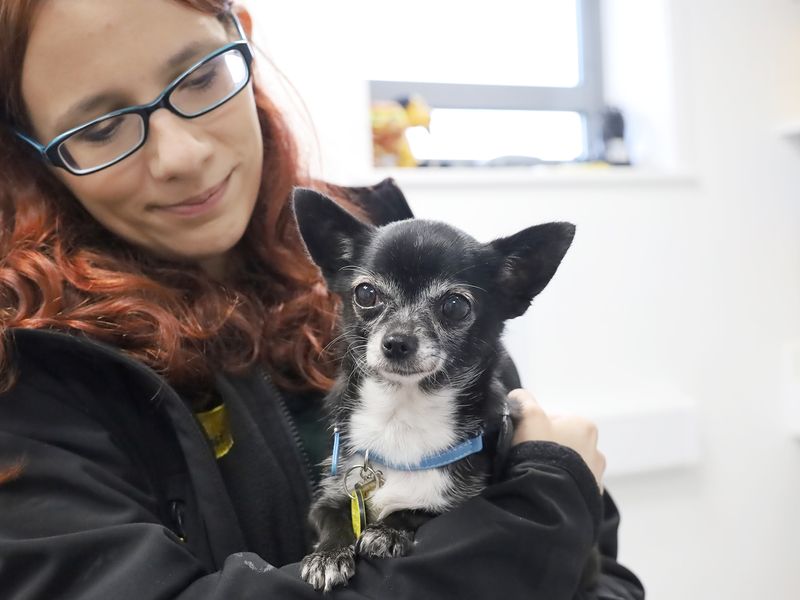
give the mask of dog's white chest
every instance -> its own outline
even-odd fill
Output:
[[[454,425],[456,394],[451,390],[445,389],[435,393],[422,393],[416,385],[399,385],[386,383],[366,378],[360,389],[360,404],[353,412],[349,424],[349,436],[354,449],[371,451],[394,463],[416,464],[426,455],[435,453],[452,445],[456,440]]]
[[[405,386],[385,383],[372,379],[365,379],[360,389],[360,404],[352,414],[349,425],[349,441],[353,450],[360,451],[368,450],[394,464],[416,465],[423,457],[442,451],[457,442],[454,429],[455,393],[448,389],[433,393],[422,392],[416,385]],[[403,471],[379,466],[384,475],[384,484],[372,494],[369,501],[371,508],[382,516],[407,507],[436,511],[446,510],[450,502],[447,493],[452,483],[448,474],[438,469],[418,471]],[[356,464],[359,458],[355,457],[351,464]]]

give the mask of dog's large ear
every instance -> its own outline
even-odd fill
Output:
[[[509,319],[522,315],[530,305],[534,297],[544,289],[554,275],[573,240],[575,229],[574,224],[563,222],[553,222],[530,227],[511,236],[491,241],[490,246],[504,257],[502,268],[498,272],[496,281],[499,291],[505,299],[506,308],[504,318]]]
[[[366,241],[375,228],[358,220],[328,197],[314,190],[306,188],[294,188],[292,200],[294,212],[301,236],[312,259],[320,268],[329,286],[333,277],[344,267],[351,264],[357,245]]]

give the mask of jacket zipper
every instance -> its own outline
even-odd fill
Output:
[[[289,428],[290,433],[299,454],[305,470],[305,478],[312,493],[315,491],[312,484],[313,478],[311,477],[312,469],[312,465],[293,417],[286,404],[282,394],[266,372],[262,370],[263,380],[269,389],[277,399],[279,408]]]
[[[182,542],[186,542],[187,540],[184,523],[185,517],[185,512],[184,503],[179,500],[174,500],[170,502],[170,511],[173,524],[173,530]]]

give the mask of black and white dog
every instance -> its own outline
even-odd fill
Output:
[[[363,224],[321,193],[302,188],[295,190],[293,201],[298,227],[311,257],[320,268],[330,290],[342,297],[341,370],[337,383],[326,400],[335,433],[333,457],[325,465],[331,467],[309,516],[320,538],[314,552],[303,560],[302,577],[316,588],[327,590],[347,582],[353,574],[356,554],[376,557],[403,556],[413,543],[415,530],[425,521],[479,493],[491,479],[497,448],[509,442],[507,391],[499,380],[499,363],[503,354],[500,337],[506,320],[522,315],[551,279],[572,242],[575,227],[568,223],[546,223],[485,244],[444,223],[412,219],[379,227]]]

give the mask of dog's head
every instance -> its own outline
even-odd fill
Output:
[[[352,357],[360,367],[381,378],[400,383],[412,383],[426,380],[464,387],[480,374],[481,368],[494,358],[505,320],[522,315],[554,275],[574,236],[574,226],[568,223],[550,223],[530,227],[514,235],[483,244],[445,223],[413,219],[396,222],[380,228],[361,222],[325,196],[313,190],[297,188],[292,199],[299,229],[312,260],[319,266],[330,290],[341,295],[344,337]]]

